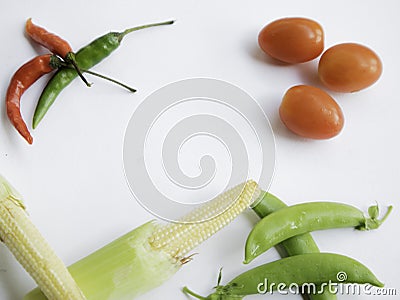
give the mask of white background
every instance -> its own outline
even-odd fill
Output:
[[[133,95],[111,84],[92,78],[94,85],[89,89],[76,79],[62,94],[33,134],[35,145],[29,146],[12,128],[1,104],[0,149],[0,171],[24,196],[31,218],[66,264],[70,264],[139,225],[153,218],[132,197],[124,177],[122,159],[122,147],[125,128],[136,106],[151,92],[168,83],[190,77],[211,77],[225,80],[243,88],[259,102],[270,120],[276,136],[277,152],[276,174],[270,190],[289,204],[307,201],[326,200],[346,202],[365,210],[377,200],[383,207],[392,204],[396,207],[393,214],[380,229],[372,232],[356,232],[351,229],[316,232],[314,236],[322,250],[349,255],[368,265],[389,288],[396,288],[399,295],[400,262],[398,237],[399,219],[399,187],[400,169],[398,133],[400,129],[398,89],[399,51],[398,31],[400,26],[399,1],[282,1],[194,1],[81,1],[4,1],[1,9],[0,94],[4,98],[9,80],[15,70],[23,63],[44,50],[33,46],[24,35],[24,22],[28,17],[64,37],[77,49],[110,30],[118,30],[137,25],[174,18],[178,21],[173,26],[137,32],[126,38],[120,48],[94,69],[137,87],[139,91]],[[285,66],[272,62],[257,47],[257,36],[260,29],[271,20],[288,16],[306,16],[319,21],[324,27],[327,46],[350,41],[366,44],[379,53],[384,65],[384,73],[377,84],[357,94],[332,94],[342,107],[346,118],[345,128],[338,138],[327,141],[310,141],[296,137],[281,124],[277,112],[282,95],[290,86],[301,83],[320,85],[316,77],[317,60],[297,66]],[[179,290],[185,285],[206,296],[215,284],[219,268],[224,266],[223,283],[247,268],[242,265],[244,239],[257,219],[250,210],[216,236],[199,247],[194,261],[185,265],[169,282],[139,299],[188,299]],[[18,300],[35,285],[4,246],[0,246],[0,300]],[[29,125],[38,96],[46,81],[42,79],[23,96],[22,112]],[[274,249],[259,258],[257,264],[279,258]],[[393,299],[397,297],[359,296],[351,299]],[[281,295],[270,299],[283,299]],[[300,296],[287,296],[294,300]]]

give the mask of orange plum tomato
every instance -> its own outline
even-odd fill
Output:
[[[382,71],[382,62],[376,53],[367,47],[363,45],[355,43],[343,43],[334,46],[325,51],[319,62],[318,69],[318,75],[323,84],[332,91],[341,92],[355,92],[367,88],[377,81],[381,75]]]
[[[295,17],[284,18],[273,21],[264,27],[259,34],[258,39],[259,46],[265,53],[278,60],[288,63],[303,63],[317,58],[322,52],[324,48],[324,33],[320,24],[313,20],[305,18]]]
[[[335,100],[331,96],[321,89],[312,86],[304,85],[297,85],[287,90],[283,97],[279,110],[280,117],[285,126],[293,132],[303,137],[314,139],[329,139],[339,134],[344,126],[344,117],[341,109]]]

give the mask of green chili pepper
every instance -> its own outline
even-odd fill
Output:
[[[128,29],[122,32],[110,32],[96,39],[89,44],[78,51],[75,56],[76,62],[80,69],[89,69],[100,62],[118,48],[124,36],[134,31],[150,27],[173,24],[174,20],[165,22],[150,24],[136,27]],[[35,129],[62,90],[72,82],[78,75],[75,69],[68,68],[62,68],[57,71],[47,84],[40,97],[34,113],[32,125]]]
[[[223,287],[219,284],[215,287],[216,291],[207,297],[202,297],[194,293],[185,287],[183,291],[199,299],[208,300],[232,300],[242,299],[245,295],[272,293],[278,289],[281,291],[291,287],[299,287],[300,291],[303,287],[313,293],[317,294],[322,292],[321,287],[327,286],[334,290],[338,283],[368,284],[379,287],[384,286],[368,268],[359,262],[349,257],[337,254],[327,253],[308,253],[285,258],[262,265],[245,272],[235,278]]]
[[[282,257],[291,256],[302,254],[311,253],[318,253],[320,252],[318,247],[310,233],[303,233],[305,234],[298,235],[283,241],[279,244],[275,246]],[[271,193],[265,192],[262,197],[252,209],[261,219],[274,212],[287,207],[287,205],[278,198]],[[325,287],[322,293],[308,295],[309,300],[336,300],[337,298],[335,294],[331,293],[327,287]]]
[[[245,258],[244,263],[248,263],[258,256],[272,247],[292,237],[312,231],[335,228],[354,227],[359,230],[363,230],[376,229],[382,224],[389,214],[392,209],[391,205],[382,220],[377,220],[377,207],[368,209],[371,215],[369,218],[365,217],[362,211],[352,206],[344,204],[331,202],[311,202],[283,208],[263,218],[251,231],[247,239],[245,249]]]

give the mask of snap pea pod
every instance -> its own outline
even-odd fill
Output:
[[[319,253],[320,251],[316,243],[310,233],[303,233],[305,234],[298,235],[283,241],[278,245],[276,245],[281,256],[292,256],[301,254],[312,253]],[[285,203],[275,196],[268,192],[264,192],[262,197],[252,208],[253,210],[261,219],[274,212],[287,207]],[[335,294],[331,293],[327,287],[325,287],[323,292],[316,294],[311,294],[307,295],[310,300],[336,300],[337,298]]]
[[[304,233],[304,234],[293,237],[283,241],[278,245],[278,251],[286,256],[291,256],[308,253],[318,253],[320,252],[318,247],[312,236],[308,233]],[[252,207],[253,211],[262,219],[267,216],[279,210],[288,207],[285,203],[271,193],[265,192],[263,197],[256,205]]]
[[[380,220],[377,218],[379,213],[377,206],[371,206],[368,211],[370,216],[365,217],[363,212],[352,206],[345,204],[333,202],[310,202],[283,208],[267,216],[254,226],[247,239],[245,247],[245,258],[244,263],[248,263],[258,256],[272,247],[292,237],[317,230],[336,228],[353,227],[359,230],[363,230],[376,229],[382,224],[389,214],[393,207],[389,207],[388,211],[384,217]]]
[[[96,39],[89,44],[78,51],[75,55],[75,60],[80,69],[84,69],[88,70],[92,67],[100,62],[118,48],[123,38],[131,32],[146,28],[157,26],[173,24],[175,21],[167,21],[165,22],[149,24],[131,28],[121,32],[110,32]],[[78,75],[75,69],[68,68],[60,68],[49,81],[43,91],[40,97],[34,113],[32,127],[35,129],[63,89],[71,83]]]
[[[341,283],[368,284],[379,287],[383,287],[383,283],[378,280],[371,270],[359,262],[349,257],[337,254],[327,253],[308,253],[285,258],[262,265],[249,270],[239,275],[224,286],[218,284],[215,288],[217,290],[207,297],[202,297],[192,292],[188,288],[184,288],[185,292],[199,299],[208,300],[237,300],[252,294],[272,293],[277,290],[280,292],[286,288],[289,288],[294,286],[299,288],[312,286],[316,287],[325,285],[330,286],[336,286]],[[316,293],[321,292],[316,289],[310,289]]]

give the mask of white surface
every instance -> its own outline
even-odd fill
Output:
[[[11,75],[19,66],[44,49],[33,47],[22,31],[27,17],[67,38],[76,50],[98,36],[111,30],[121,30],[130,26],[176,18],[178,22],[173,26],[138,32],[126,38],[118,50],[94,69],[137,87],[140,91],[134,96],[117,87],[93,78],[95,84],[90,90],[77,80],[65,90],[34,133],[34,146],[29,146],[10,125],[2,104],[0,134],[0,172],[11,181],[24,197],[31,217],[62,259],[69,264],[152,218],[133,198],[125,181],[122,164],[122,149],[124,132],[130,117],[138,103],[154,90],[170,82],[190,77],[212,77],[226,80],[243,88],[259,102],[269,117],[276,135],[277,151],[277,168],[271,191],[289,204],[314,200],[327,200],[347,202],[366,210],[369,205],[377,201],[383,206],[394,203],[395,211],[380,230],[366,233],[350,230],[335,230],[313,234],[322,250],[349,255],[368,265],[389,288],[396,288],[399,295],[400,262],[397,235],[399,225],[399,187],[400,170],[398,133],[400,129],[398,114],[400,103],[396,90],[398,86],[399,54],[398,29],[400,25],[398,14],[400,6],[397,0],[385,1],[287,1],[116,1],[88,2],[71,0],[66,2],[56,1],[11,1],[0,10],[2,46],[0,50],[1,70],[0,92],[3,98]],[[259,50],[256,41],[259,30],[271,20],[287,16],[306,16],[317,20],[324,26],[327,46],[346,41],[354,41],[368,45],[381,55],[385,71],[378,83],[367,90],[351,95],[333,94],[342,107],[346,118],[345,128],[340,136],[330,141],[310,141],[301,139],[288,132],[280,122],[277,112],[282,94],[292,85],[302,83],[319,85],[315,78],[316,61],[296,66],[283,66],[272,63]],[[219,267],[224,266],[223,283],[247,268],[241,265],[244,241],[256,219],[250,211],[196,250],[200,254],[164,285],[139,299],[187,299],[179,290],[185,285],[206,296],[215,284]],[[4,247],[0,245],[0,300],[20,299],[34,284]],[[24,95],[22,105],[25,118],[29,125],[36,101],[46,81],[42,80]],[[271,250],[256,262],[278,259],[277,252]],[[358,296],[351,299],[394,299],[399,297]],[[283,299],[280,295],[269,299]],[[286,297],[294,300],[300,296]]]

